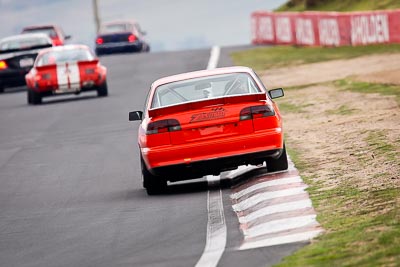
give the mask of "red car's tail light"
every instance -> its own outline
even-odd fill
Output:
[[[265,105],[261,106],[257,106],[251,107],[253,118],[259,118],[263,117],[274,116],[275,114],[273,107],[268,105]]]
[[[175,119],[165,119],[167,120],[162,120],[154,122],[149,123],[147,127],[146,134],[148,135],[161,133],[177,131],[181,130],[180,122]]]
[[[128,36],[128,41],[131,42],[135,42],[137,38],[136,37],[136,36],[132,34]]]
[[[2,60],[1,62],[0,60],[0,70],[7,69],[8,67],[6,62]]]
[[[242,109],[240,113],[240,120],[248,120],[252,119],[251,108],[252,107],[247,107],[243,109]]]
[[[60,39],[56,38],[52,39],[52,41],[54,46],[59,46],[63,45],[63,43]]]
[[[96,43],[100,45],[104,43],[104,42],[103,38],[100,38],[100,37],[96,39]]]
[[[272,116],[276,115],[275,114],[274,109],[273,110],[272,106],[266,105],[261,105],[263,106],[259,106],[247,107],[241,110],[240,115],[240,120],[247,120],[265,117]]]

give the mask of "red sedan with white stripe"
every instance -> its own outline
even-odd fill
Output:
[[[192,179],[208,175],[217,175],[224,171],[236,169],[241,165],[259,165],[266,162],[269,171],[279,171],[287,169],[288,165],[283,137],[282,120],[278,107],[273,99],[283,96],[283,90],[279,88],[267,91],[261,81],[251,69],[244,67],[231,67],[187,73],[168,77],[155,81],[151,87],[144,111],[134,111],[129,114],[129,120],[141,120],[138,132],[138,140],[142,170],[143,184],[149,194],[161,192],[167,187],[167,181],[176,181]]]
[[[66,46],[54,47],[42,50],[38,55],[32,69],[25,77],[28,88],[27,98],[29,104],[37,104],[41,103],[43,97],[48,96],[52,96],[66,94],[78,94],[85,91],[97,91],[98,97],[103,97],[108,95],[108,90],[106,77],[107,73],[106,67],[102,65],[99,60],[90,49],[87,45],[67,45]]]

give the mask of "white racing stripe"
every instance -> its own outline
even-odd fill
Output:
[[[222,199],[222,193],[220,189],[216,190],[208,191],[207,198],[208,219],[206,244],[202,255],[196,265],[196,267],[213,267],[217,265],[225,249],[227,237],[227,231],[224,214]],[[216,68],[219,59],[220,49],[218,46],[214,46],[211,51],[210,58],[206,69],[212,69]],[[209,186],[217,184],[220,180],[220,176],[207,176],[207,179]]]
[[[67,62],[69,63],[58,64],[57,67],[57,77],[58,85],[60,90],[76,89],[80,88],[80,76],[79,67],[77,63],[75,62]]]

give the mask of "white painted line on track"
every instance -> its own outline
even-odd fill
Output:
[[[306,241],[308,241],[314,238],[324,231],[320,229],[316,230],[307,232],[292,234],[293,235],[280,236],[272,238],[256,241],[253,242],[249,241],[240,246],[239,250],[244,250],[257,248],[278,245],[292,243]]]
[[[225,222],[222,199],[222,194],[221,190],[210,191],[209,189],[208,194],[208,217],[207,234],[206,245],[203,253],[196,265],[196,267],[202,267],[217,266],[218,263],[225,249],[227,237],[227,230]]]
[[[266,208],[258,209],[257,211],[253,212],[246,216],[239,216],[239,222],[242,223],[248,223],[259,218],[267,215],[271,215],[275,213],[286,212],[293,211],[301,209],[308,208],[312,207],[312,203],[310,199],[307,199],[303,200],[291,202],[288,202],[280,204],[264,207]]]
[[[290,196],[304,193],[307,186],[303,186],[301,187],[286,189],[278,191],[261,193],[253,196],[238,203],[232,206],[235,212],[246,210],[254,206],[263,201],[280,197]]]
[[[218,190],[208,191],[207,196],[208,221],[207,226],[207,237],[204,251],[196,265],[196,267],[213,267],[217,265],[225,249],[227,237],[227,229],[225,221],[222,197],[222,192],[219,188]],[[213,69],[217,67],[220,53],[220,47],[214,46],[211,50],[210,58],[206,69]],[[209,186],[218,184],[220,180],[220,176],[214,176],[210,175],[206,177]]]
[[[207,67],[208,70],[213,69],[215,69],[217,66],[220,54],[220,47],[218,46],[213,46],[211,50],[209,61]]]

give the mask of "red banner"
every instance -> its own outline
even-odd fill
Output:
[[[259,11],[252,13],[252,44],[287,44],[305,46],[332,46],[355,45],[363,45],[385,43],[400,43],[400,10],[391,10],[387,11],[351,12],[269,12]]]

